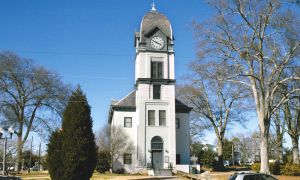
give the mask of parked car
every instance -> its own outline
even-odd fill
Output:
[[[251,161],[246,161],[244,164],[244,165],[249,166],[253,165],[255,163]]]
[[[240,173],[236,173],[230,176],[228,180],[278,180],[277,178],[271,175],[267,174],[259,173],[246,172],[242,172]]]

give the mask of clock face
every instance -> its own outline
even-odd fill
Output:
[[[160,37],[156,37],[158,36],[154,37],[151,39],[151,46],[155,49],[162,49],[164,46],[164,40]]]

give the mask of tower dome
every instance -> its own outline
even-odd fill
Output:
[[[160,13],[155,10],[152,10],[146,14],[143,18],[142,22],[141,23],[140,32],[141,42],[144,42],[146,37],[147,37],[147,34],[150,33],[157,28],[161,30],[169,39],[173,40],[172,30],[171,25],[169,21],[166,16]]]

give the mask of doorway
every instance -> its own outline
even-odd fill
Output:
[[[151,161],[152,163],[152,167],[154,170],[155,171],[159,171],[157,170],[163,169],[164,162],[163,153],[163,141],[161,137],[157,136],[156,136],[152,138],[151,143],[152,157]]]

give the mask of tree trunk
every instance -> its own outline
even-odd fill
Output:
[[[263,173],[270,174],[269,168],[269,164],[268,149],[268,135],[265,133],[261,133],[261,153],[260,151],[261,157],[261,167],[260,172]]]
[[[22,136],[18,136],[17,149],[17,159],[16,166],[16,170],[18,173],[21,169],[22,165],[22,159],[23,153],[22,155],[23,145]]]
[[[299,164],[299,144],[298,146],[299,141],[299,137],[297,136],[291,136],[293,149],[293,164]]]
[[[217,167],[219,170],[224,169],[223,156],[223,143],[221,139],[218,139],[218,143],[217,147],[218,153],[218,162]]]
[[[281,141],[278,147],[278,159],[280,163],[283,163],[283,145],[282,141]]]

